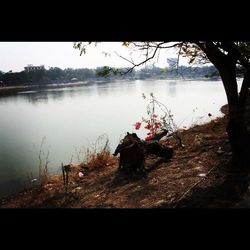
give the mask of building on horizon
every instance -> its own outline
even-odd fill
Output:
[[[172,68],[176,66],[177,64],[178,59],[176,58],[167,58],[167,62],[169,66],[169,68]]]
[[[44,65],[37,66],[31,65],[33,64],[29,64],[25,67],[24,68],[26,72],[41,70],[45,70],[45,69]]]

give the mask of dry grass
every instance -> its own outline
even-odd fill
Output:
[[[107,136],[105,134],[103,135],[98,137],[98,138],[95,143],[84,150],[84,156],[83,160],[79,165],[83,168],[88,169],[89,171],[102,168],[103,167],[111,165],[116,162],[116,158],[111,155],[110,150],[109,140]]]
[[[114,162],[114,158],[109,152],[105,151],[100,151],[102,152],[89,154],[87,163],[86,161],[80,164],[81,167],[86,167],[90,170],[99,169],[103,167],[108,166],[113,162]]]
[[[48,181],[48,172],[49,154],[49,150],[47,153],[45,159],[45,155],[44,151],[43,146],[46,140],[46,137],[43,137],[41,143],[38,157],[39,159],[39,164],[38,168],[39,172],[39,176],[38,176],[40,184],[43,185],[47,183]]]

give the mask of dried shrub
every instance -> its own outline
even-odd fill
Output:
[[[105,135],[101,135],[93,145],[85,149],[85,153],[83,162],[80,165],[80,166],[89,170],[93,170],[97,169],[114,164],[116,160],[114,156],[110,153],[109,138]]]

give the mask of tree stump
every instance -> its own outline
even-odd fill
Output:
[[[173,154],[173,149],[162,145],[158,141],[168,133],[165,130],[161,135],[157,135],[157,137],[153,137],[151,140],[147,141],[142,140],[134,133],[131,134],[127,132],[127,134],[121,142],[117,147],[113,155],[115,156],[120,154],[119,169],[125,169],[131,171],[145,171],[145,162],[146,158],[149,154],[153,154],[166,159],[170,159]]]
[[[130,134],[131,133],[127,133],[127,134],[121,142],[117,147],[113,155],[116,156],[119,152],[120,154],[119,168],[122,169],[124,168],[128,170],[139,170],[143,171],[145,163],[145,158],[146,154],[145,147],[143,143],[138,136],[134,133]]]

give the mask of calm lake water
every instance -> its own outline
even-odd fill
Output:
[[[126,132],[134,132],[133,123],[140,121],[142,116],[146,117],[146,102],[142,97],[143,92],[147,97],[152,91],[159,102],[163,103],[171,110],[174,120],[179,127],[188,126],[197,123],[202,123],[222,115],[219,108],[226,103],[226,97],[221,81],[155,80],[138,80],[134,81],[121,81],[82,85],[73,87],[49,88],[38,89],[31,91],[20,90],[17,94],[0,98],[0,115],[1,119],[0,128],[0,196],[8,195],[17,191],[30,182],[27,178],[37,178],[38,172],[39,160],[38,156],[42,140],[45,136],[41,157],[44,161],[49,151],[49,162],[48,167],[50,172],[59,172],[61,163],[67,163],[71,162],[75,163],[84,158],[84,147],[92,146],[101,135],[107,135],[110,141],[111,152],[113,151]],[[146,130],[136,131],[141,138],[145,138]],[[207,117],[209,113],[213,114],[211,118]]]

